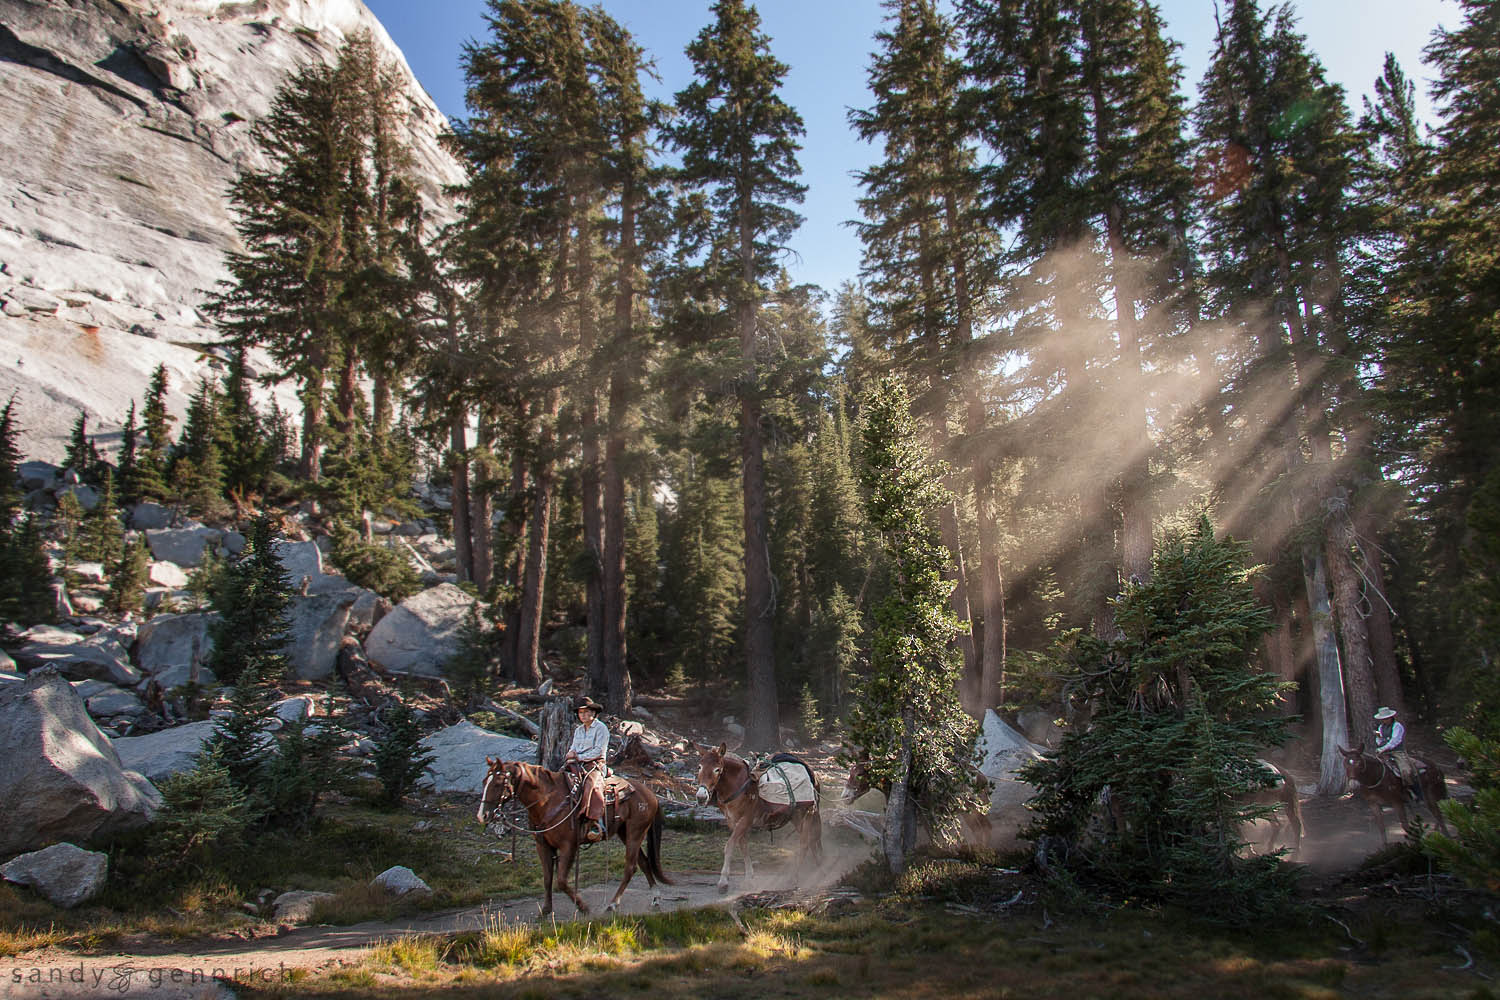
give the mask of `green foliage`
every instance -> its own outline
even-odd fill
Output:
[[[301,832],[311,828],[320,801],[328,792],[349,790],[357,766],[341,752],[349,736],[332,718],[324,716],[313,723],[301,720],[286,723],[273,741],[274,751],[263,767],[265,814],[261,821],[264,825],[279,831]]]
[[[119,559],[114,565],[106,567],[109,579],[109,587],[105,600],[105,607],[116,613],[140,611],[143,606],[145,589],[149,582],[150,553],[144,535],[137,534],[125,543]]]
[[[237,672],[228,705],[229,713],[220,718],[204,748],[222,764],[233,784],[243,792],[255,817],[264,815],[268,805],[266,794],[266,776],[275,757],[276,744],[272,731],[276,720],[272,708],[276,690],[266,679],[262,663],[252,661]]]
[[[286,675],[287,664],[284,648],[288,639],[287,610],[291,604],[292,588],[275,548],[271,521],[263,515],[254,522],[249,533],[244,554],[224,571],[221,582],[211,595],[213,608],[221,618],[210,627],[213,646],[207,665],[221,681],[234,684],[247,669],[256,677],[271,680]]]
[[[19,466],[23,458],[19,448],[19,429],[14,412],[15,400],[13,395],[0,411],[0,527],[8,527],[21,506],[22,498],[19,487]]]
[[[383,728],[376,738],[371,758],[382,787],[382,800],[389,805],[396,805],[412,787],[435,756],[420,745],[422,734],[409,707],[399,700],[384,711],[381,718]]]
[[[0,525],[0,620],[28,625],[53,621],[56,610],[51,589],[52,574],[45,550],[45,540],[40,519],[29,513],[18,521],[7,518]]]
[[[805,638],[804,657],[815,668],[818,697],[823,704],[831,708],[836,718],[841,718],[851,691],[855,685],[862,653],[860,643],[864,628],[857,608],[839,585],[835,584],[827,600],[815,607],[810,628]]]
[[[79,531],[78,554],[81,559],[96,561],[108,566],[117,562],[122,554],[124,545],[124,527],[120,518],[113,471],[106,466],[103,471],[100,495],[96,506],[83,516]]]
[[[155,370],[149,383],[142,410],[142,429],[145,435],[144,447],[140,448],[135,460],[132,479],[124,485],[126,494],[136,500],[149,500],[162,501],[168,498],[167,472],[171,446],[171,424],[176,420],[167,409],[166,398],[169,387],[169,374],[162,363]]]
[[[171,775],[158,784],[164,804],[153,822],[147,850],[155,867],[170,873],[185,863],[202,870],[211,864],[215,856],[238,848],[253,816],[251,806],[244,791],[233,781],[218,752],[209,749],[201,755],[192,769]]]
[[[73,470],[84,482],[94,482],[102,462],[96,446],[87,433],[87,415],[81,410],[72,428],[68,447],[64,460],[64,468]]]
[[[798,713],[801,729],[805,738],[810,741],[816,741],[823,734],[825,723],[821,716],[817,697],[814,694],[810,684],[805,684],[802,688],[798,703]]]
[[[1060,655],[1074,666],[1067,688],[1091,700],[1095,712],[1087,730],[1069,730],[1057,752],[1022,769],[1023,777],[1038,789],[1030,806],[1038,816],[1026,835],[1032,838],[1055,837],[1084,849],[1073,854],[1084,876],[1121,895],[1173,901],[1187,905],[1211,896],[1222,901],[1216,916],[1230,922],[1247,921],[1285,904],[1291,884],[1274,856],[1240,858],[1237,831],[1243,821],[1264,814],[1266,808],[1240,805],[1237,796],[1264,785],[1265,777],[1256,760],[1265,748],[1285,740],[1285,718],[1267,711],[1285,685],[1255,667],[1258,642],[1269,629],[1268,612],[1255,600],[1243,544],[1217,539],[1205,518],[1195,532],[1168,538],[1157,554],[1150,582],[1131,586],[1116,604],[1116,621],[1124,637],[1107,642],[1078,632],[1066,637]],[[1088,845],[1085,838],[1106,786],[1123,813],[1127,831],[1102,844]]]
[[[1493,893],[1500,892],[1500,740],[1483,738],[1462,728],[1455,728],[1444,735],[1448,745],[1468,762],[1476,795],[1469,805],[1447,799],[1439,804],[1445,818],[1455,830],[1452,836],[1428,831],[1421,840],[1422,849],[1473,887]]]
[[[226,438],[220,397],[214,384],[205,376],[190,399],[179,449],[171,470],[172,490],[176,498],[203,518],[212,519],[222,518],[230,512],[224,498],[225,484],[224,465],[221,444]]]
[[[403,551],[389,544],[366,542],[357,531],[341,521],[334,524],[330,556],[332,563],[352,582],[397,603],[419,592],[422,588],[421,578]]]
[[[80,529],[86,513],[76,494],[70,491],[58,496],[57,507],[52,519],[51,534],[61,547],[62,562],[65,568],[84,559],[84,545]]]
[[[966,766],[972,758],[976,728],[958,701],[959,662],[953,641],[966,624],[954,618],[947,601],[953,584],[942,576],[950,556],[938,538],[934,513],[951,498],[941,483],[942,470],[919,441],[906,392],[894,377],[887,376],[874,386],[863,401],[862,462],[859,474],[869,524],[879,533],[891,586],[875,611],[870,671],[861,681],[850,722],[850,741],[869,753],[871,774],[875,782],[906,780],[912,800],[937,828],[972,804],[973,780]],[[910,771],[904,771],[901,758],[909,753]]]
[[[458,648],[455,654],[446,661],[443,673],[449,680],[452,691],[462,702],[468,702],[483,695],[495,676],[499,653],[499,633],[486,623],[487,612],[482,611],[482,605],[478,601],[468,608],[458,636]]]

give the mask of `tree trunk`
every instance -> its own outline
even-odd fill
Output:
[[[1343,643],[1343,663],[1350,727],[1356,741],[1374,726],[1373,717],[1377,707],[1377,695],[1365,620],[1360,611],[1361,596],[1359,575],[1352,561],[1353,523],[1345,516],[1336,516],[1329,521],[1325,551],[1333,587],[1336,612]]]
[[[913,825],[915,804],[910,792],[910,779],[913,761],[912,736],[915,724],[913,707],[905,705],[902,714],[902,736],[898,775],[891,788],[888,798],[882,833],[882,846],[890,872],[897,875],[904,872],[911,847],[908,831]]]
[[[473,568],[472,579],[481,594],[489,591],[493,577],[493,545],[492,541],[494,457],[493,450],[493,421],[487,418],[486,409],[481,406],[476,444],[479,458],[475,466],[469,500],[470,510],[469,523]]]
[[[739,223],[742,300],[737,303],[742,369],[740,428],[744,522],[744,551],[746,590],[747,744],[754,748],[770,748],[780,744],[774,634],[776,600],[767,525],[764,456],[756,349],[757,303],[748,290],[756,287],[753,222],[748,198],[741,198]]]
[[[377,441],[383,442],[387,435],[392,417],[392,406],[390,378],[383,373],[377,373],[372,380],[372,437]]]
[[[538,747],[536,761],[543,768],[554,771],[561,770],[564,757],[571,742],[574,722],[574,715],[571,699],[566,697],[552,697],[546,701],[540,714],[539,723]]]
[[[502,528],[510,538],[510,559],[506,568],[506,583],[512,593],[518,593],[524,580],[525,551],[521,542],[527,531],[526,505],[521,501],[528,487],[528,473],[521,448],[515,448],[511,457],[511,478],[507,516]],[[509,603],[506,615],[506,631],[502,644],[502,661],[512,679],[518,677],[519,636],[521,629],[521,601],[513,598]],[[518,426],[525,428],[524,419]]]
[[[1006,609],[999,551],[998,524],[994,514],[993,486],[987,470],[976,471],[975,496],[980,538],[981,572],[981,590],[984,612],[982,675],[978,716],[982,717],[985,709],[998,707],[1004,702],[1006,679]]]
[[[467,455],[466,431],[467,415],[461,407],[455,407],[450,418],[450,427],[452,518],[456,568],[459,582],[474,580],[469,509],[469,463]]]
[[[607,699],[604,653],[606,623],[604,603],[603,554],[605,543],[598,387],[595,378],[597,339],[593,309],[593,277],[590,227],[586,213],[580,214],[576,273],[579,354],[585,369],[580,392],[579,430],[581,441],[580,494],[584,548],[589,563],[585,578],[586,626],[586,673],[589,694]]]
[[[342,447],[344,454],[352,454],[354,450],[354,437],[356,422],[355,412],[357,391],[357,358],[351,345],[345,345],[337,397],[338,413],[338,429],[344,436]]]
[[[1264,652],[1270,672],[1283,681],[1296,683],[1297,677],[1297,662],[1292,632],[1291,611],[1270,592],[1270,587],[1262,581],[1256,583],[1257,598],[1264,604],[1272,608],[1274,628],[1265,638]],[[1277,708],[1280,715],[1289,716],[1297,714],[1297,697],[1295,691],[1288,691],[1278,697]]]
[[[1339,747],[1349,745],[1343,675],[1333,624],[1322,552],[1314,542],[1303,542],[1301,554],[1305,587],[1307,591],[1310,621],[1317,661],[1322,737],[1318,794],[1333,797],[1342,795],[1346,786],[1346,775]]]
[[[1360,546],[1363,557],[1360,562],[1365,574],[1366,598],[1370,611],[1366,621],[1377,692],[1381,703],[1405,715],[1406,710],[1400,675],[1396,657],[1389,589],[1386,584],[1380,551],[1372,541],[1368,547]],[[1366,511],[1357,511],[1356,524],[1360,538],[1373,540],[1376,536],[1374,518]]]
[[[324,383],[322,375],[324,357],[321,351],[317,351],[310,358],[311,366],[315,374],[311,375],[301,395],[303,407],[303,421],[299,473],[301,478],[309,482],[317,482],[320,478],[321,467],[320,462],[322,411]]]
[[[517,681],[534,686],[540,683],[539,647],[545,589],[552,497],[555,481],[555,471],[551,454],[554,442],[554,427],[558,406],[558,391],[550,389],[541,415],[538,457],[533,475],[533,502],[529,522],[528,542],[520,607],[515,668]]]
[[[635,186],[628,175],[621,191],[619,255],[620,268],[614,314],[616,348],[610,380],[603,476],[604,549],[601,568],[603,603],[603,648],[606,709],[616,716],[628,711],[633,695],[627,655],[628,595],[626,585],[626,493],[624,471],[627,425],[634,376],[640,362],[633,336],[634,276],[636,265],[635,220]]]

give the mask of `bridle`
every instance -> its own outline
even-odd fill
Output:
[[[480,810],[477,818],[486,826],[498,820],[504,827],[515,833],[530,835],[541,835],[556,829],[571,820],[582,804],[581,792],[576,795],[570,794],[566,800],[569,808],[564,811],[560,819],[548,826],[540,828],[531,828],[514,821],[502,811],[502,807],[511,802],[526,806],[517,799],[517,786],[510,770],[503,764],[499,771],[488,771],[482,788]],[[497,799],[491,807],[488,797],[490,783],[496,776],[502,776],[503,780]]]
[[[720,757],[719,765],[713,769],[712,784],[705,783],[703,787],[709,792],[708,803],[721,806],[737,799],[756,783],[754,773],[746,761],[740,760],[746,771],[746,778],[734,793],[726,797],[721,797],[718,790],[723,774],[725,761],[729,759],[731,755],[725,754]]]

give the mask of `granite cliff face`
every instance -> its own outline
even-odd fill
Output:
[[[226,190],[239,169],[264,165],[250,137],[251,123],[266,113],[283,80],[311,61],[332,62],[345,39],[366,30],[406,79],[409,139],[429,203],[441,220],[449,214],[440,186],[461,180],[461,168],[437,143],[446,121],[412,76],[395,44],[360,0],[0,0],[0,299],[0,401],[15,396],[26,456],[59,461],[78,410],[84,410],[101,446],[112,452],[130,401],[142,397],[152,369],[165,362],[172,377],[172,409],[180,416],[199,377],[214,362],[215,328],[200,310],[206,291],[227,275],[223,254],[236,243]],[[282,387],[282,406],[296,407],[290,387]]]

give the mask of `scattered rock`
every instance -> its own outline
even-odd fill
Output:
[[[136,721],[149,713],[143,702],[132,692],[111,686],[111,690],[98,692],[87,697],[85,701],[86,707],[90,715],[97,719],[117,719],[123,717]]]
[[[22,854],[0,867],[0,874],[5,880],[32,888],[53,904],[65,909],[70,909],[96,896],[104,888],[108,870],[108,854],[88,851],[64,841],[32,853]]]
[[[300,695],[283,699],[274,703],[271,708],[275,716],[286,722],[295,722],[304,721],[316,714],[316,707],[314,699],[310,696]]]
[[[52,488],[58,478],[60,470],[57,466],[47,462],[39,461],[29,461],[20,463],[18,467],[18,477],[26,491],[42,490]]]
[[[145,501],[135,505],[130,511],[129,520],[129,526],[136,530],[156,530],[168,527],[171,522],[171,513],[169,509],[162,505],[149,501]]]
[[[980,771],[991,781],[990,810],[992,821],[999,817],[1014,818],[1018,821],[1026,815],[1024,803],[1035,795],[1035,789],[1015,775],[1016,768],[1041,757],[1046,749],[1032,743],[1002,720],[992,709],[988,709],[984,716],[982,732],[977,749],[981,760]]]
[[[167,683],[161,676],[167,672],[181,672],[183,679],[180,683],[186,683],[186,675],[195,661],[200,664],[206,662],[213,648],[208,628],[221,617],[215,613],[158,614],[142,624],[138,632],[135,646],[137,663],[144,672],[156,678],[163,688],[178,685]]]
[[[412,894],[429,895],[433,892],[431,888],[410,869],[403,866],[393,866],[375,877],[370,884],[382,888],[390,894],[398,897]]]
[[[313,680],[329,676],[334,672],[339,647],[357,596],[353,592],[346,592],[293,597],[288,616],[290,639],[287,652],[293,673],[298,679]]]
[[[222,534],[219,530],[199,524],[194,524],[180,528],[151,529],[145,532],[149,548],[154,559],[174,563],[182,567],[196,567],[200,565],[206,548],[217,546]]]
[[[0,802],[5,803],[6,819],[0,826],[0,854],[30,850],[61,839],[82,841],[142,826],[151,820],[161,805],[160,795],[143,775],[125,768],[112,744],[88,715],[83,701],[68,682],[52,671],[39,671],[22,683],[0,687]]]
[[[85,484],[71,484],[56,491],[56,495],[59,500],[66,495],[73,495],[84,511],[92,511],[98,506],[100,499],[98,492],[92,487]]]
[[[189,582],[189,576],[181,567],[174,563],[163,561],[155,561],[150,564],[148,572],[148,579],[152,584],[172,589],[182,589],[187,587]]]
[[[16,663],[29,673],[50,667],[73,679],[100,679],[124,687],[132,687],[142,679],[141,672],[131,665],[125,649],[112,634],[102,632],[88,638],[66,631],[44,627],[30,629],[22,635],[26,642],[15,652]]]
[[[94,562],[80,562],[72,564],[69,568],[69,572],[81,582],[92,583],[105,583],[106,575],[102,563]]]

